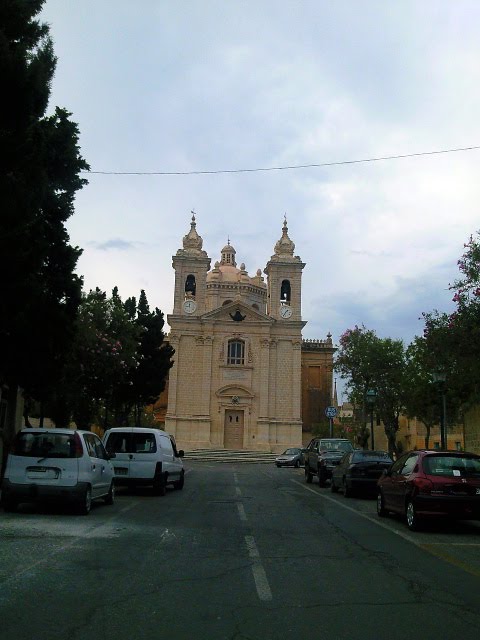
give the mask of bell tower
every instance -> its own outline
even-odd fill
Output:
[[[210,259],[207,254],[202,248],[203,240],[196,230],[196,222],[194,210],[192,212],[191,227],[189,233],[183,237],[183,248],[178,250],[176,254],[172,259],[172,265],[175,271],[174,306],[173,315],[180,315],[184,314],[193,315],[203,314],[206,310],[206,276],[210,266]]]
[[[264,272],[268,277],[268,290],[267,315],[280,321],[301,321],[301,290],[302,272],[305,265],[299,256],[294,256],[295,245],[288,236],[287,220],[285,215],[281,238],[277,242],[274,249],[274,253],[266,265]]]

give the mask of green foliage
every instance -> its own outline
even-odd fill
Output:
[[[376,393],[375,411],[383,421],[391,453],[396,452],[396,436],[399,426],[399,417],[405,406],[405,349],[402,341],[389,338],[379,338],[374,331],[362,326],[347,331],[340,337],[340,346],[335,362],[335,368],[346,381],[350,401],[363,408],[363,416],[360,421],[365,426],[357,436],[358,442],[365,446],[368,440],[366,394],[369,389],[374,389]]]
[[[450,415],[452,406],[466,408],[480,400],[480,231],[476,237],[472,236],[464,246],[465,252],[457,262],[462,276],[449,287],[454,293],[453,300],[456,305],[456,310],[450,314],[435,311],[423,314],[425,321],[424,337],[434,367],[443,369],[447,375],[446,389],[449,395],[448,402]]]
[[[104,427],[128,425],[144,426],[150,419],[145,413],[145,407],[155,402],[164,388],[168,371],[173,363],[171,359],[174,350],[164,342],[163,315],[158,309],[150,313],[144,290],[140,298],[142,302],[137,313],[132,317],[132,308],[123,303],[115,287],[110,298],[98,288],[83,296],[78,315],[76,337],[62,386],[51,405],[50,412],[56,423],[63,424],[73,418],[79,428],[89,429],[94,423]]]
[[[77,308],[80,301],[82,281],[74,272],[81,249],[70,245],[65,223],[73,213],[75,193],[87,182],[79,176],[81,171],[89,167],[79,153],[77,125],[69,120],[70,113],[58,107],[52,116],[45,116],[56,62],[48,26],[35,20],[43,4],[43,0],[3,0],[0,4],[0,71],[4,99],[0,101],[1,144],[0,149],[0,339],[1,366],[0,379],[25,388],[27,393],[39,400],[47,399],[59,381],[73,338]]]
[[[145,292],[142,290],[139,299],[137,310],[137,316],[134,322],[138,332],[137,360],[129,372],[129,386],[119,389],[117,404],[123,404],[123,413],[125,417],[134,410],[134,423],[138,425],[143,414],[145,406],[153,404],[164,390],[169,370],[173,364],[172,357],[174,353],[174,349],[164,342],[164,320],[163,313],[157,308],[151,313]]]

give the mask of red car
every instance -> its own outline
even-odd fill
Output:
[[[404,454],[386,470],[378,481],[377,514],[384,518],[390,511],[406,516],[407,525],[410,530],[418,530],[426,517],[436,516],[457,519],[480,520],[480,455],[457,451],[418,450]]]

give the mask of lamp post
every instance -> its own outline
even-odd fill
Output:
[[[440,391],[441,399],[441,409],[440,426],[441,446],[441,450],[447,450],[446,423],[446,374],[445,370],[440,369],[432,372],[432,379],[434,384],[438,385]]]
[[[373,451],[375,449],[374,436],[374,407],[376,400],[377,394],[374,389],[369,389],[366,393],[366,401],[370,408],[370,420],[371,442],[371,447]]]

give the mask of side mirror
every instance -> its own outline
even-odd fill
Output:
[[[179,450],[177,453],[177,457],[181,458],[184,457],[184,450]]]
[[[107,454],[108,455],[108,459],[111,459],[116,458],[116,453],[114,452],[112,452]]]

